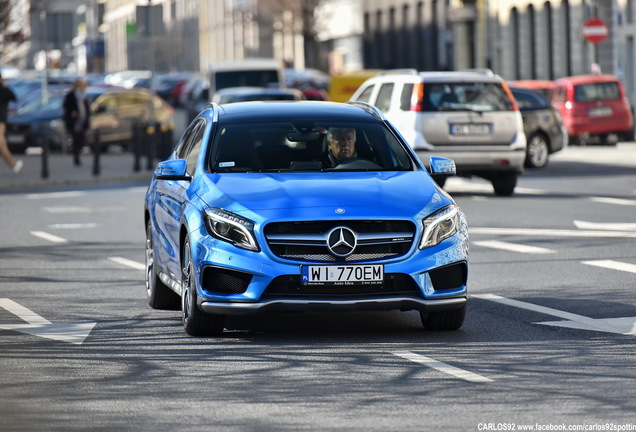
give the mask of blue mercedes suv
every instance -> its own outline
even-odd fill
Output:
[[[453,160],[432,156],[429,173],[395,128],[373,106],[363,103],[304,102],[250,102],[207,106],[189,125],[170,158],[158,163],[145,198],[144,214],[146,231],[146,285],[149,304],[155,309],[181,309],[185,332],[191,335],[217,335],[223,333],[226,315],[284,311],[418,310],[425,329],[456,330],[462,326],[466,312],[469,244],[465,216],[455,202],[432,178],[456,174]]]

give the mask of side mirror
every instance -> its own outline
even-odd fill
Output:
[[[456,175],[456,166],[453,160],[448,158],[439,157],[431,156],[429,160],[430,166],[430,172],[433,177],[438,177],[436,176],[445,177],[452,176]]]
[[[186,169],[187,165],[186,160],[182,159],[175,159],[159,162],[155,170],[154,175],[156,179],[161,180],[190,181],[192,176],[187,175]]]

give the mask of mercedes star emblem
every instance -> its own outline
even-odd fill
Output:
[[[327,245],[332,254],[339,257],[345,257],[351,254],[354,250],[357,244],[357,236],[352,230],[346,227],[337,227],[328,233]]]

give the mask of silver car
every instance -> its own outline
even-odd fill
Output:
[[[456,163],[458,175],[466,177],[478,176],[490,180],[497,195],[508,196],[513,194],[519,174],[523,172],[526,153],[526,138],[524,133],[522,116],[510,91],[501,78],[487,71],[427,72],[418,72],[414,70],[389,70],[365,81],[350,99],[368,102],[378,107],[406,139],[423,161],[432,156],[451,157]]]

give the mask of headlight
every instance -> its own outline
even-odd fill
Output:
[[[206,226],[210,234],[214,237],[232,244],[238,247],[254,251],[261,251],[255,239],[253,230],[254,226],[253,222],[225,210],[217,208],[205,209],[206,222]]]
[[[419,247],[421,249],[437,245],[443,240],[455,234],[458,230],[460,219],[459,209],[455,205],[451,205],[440,210],[427,217],[422,221],[424,230]]]

